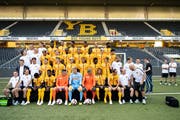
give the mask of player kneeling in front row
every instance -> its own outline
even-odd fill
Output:
[[[57,76],[56,85],[56,86],[53,90],[53,95],[52,93],[53,97],[53,101],[51,105],[54,105],[55,104],[56,94],[58,92],[65,92],[65,105],[69,104],[68,103],[68,77],[67,72],[64,68],[61,73],[61,75]]]
[[[84,88],[83,87],[85,102],[87,99],[87,91],[91,91],[92,93],[92,104],[95,104],[95,99],[94,101],[95,95],[95,78],[93,74],[91,69],[88,69],[87,72],[87,74],[85,74],[83,80],[82,85]],[[83,103],[86,104],[86,102]]]
[[[80,94],[80,100],[79,105],[82,105],[82,100],[83,96],[82,85],[81,87],[82,83],[82,74],[78,72],[77,73],[77,68],[75,67],[74,66],[73,71],[70,76],[69,81],[69,101],[71,102],[72,98],[72,93],[74,90],[78,90]],[[73,104],[71,103],[69,103],[69,105]]]
[[[121,72],[122,73],[119,78],[119,82],[121,87],[122,93],[122,101],[123,105],[125,102],[124,98],[125,94],[125,90],[131,91],[130,92],[130,101],[128,101],[132,104],[133,103],[132,99],[134,94],[134,90],[131,85],[131,79],[127,73],[126,75],[126,70],[124,69],[122,69]]]
[[[139,95],[139,90],[141,92],[142,96],[142,103],[145,104],[146,104],[145,95],[145,91],[144,90],[145,84],[146,74],[139,68],[135,68],[135,66],[134,65],[130,65],[129,67],[133,72],[131,77],[133,77],[131,79],[135,78],[133,79],[135,79],[134,84],[135,93],[136,99],[135,103],[139,103],[139,99],[138,101]]]
[[[121,100],[122,94],[121,88],[119,86],[119,74],[118,76],[117,71],[118,70],[114,69],[112,74],[110,76],[108,82],[109,87],[108,92],[109,100],[109,104],[112,104],[112,95],[111,91],[118,91],[119,103],[120,104],[122,104]],[[106,104],[106,99],[105,102]]]
[[[19,72],[15,71],[14,70],[13,75],[10,79],[7,85],[4,89],[4,94],[6,97],[10,97],[9,96],[10,91],[12,94],[12,96],[11,96],[13,99],[13,105],[17,105],[18,103],[18,92],[17,91],[19,79],[18,73]]]
[[[28,68],[27,70],[26,68],[25,73],[20,79],[19,85],[17,85],[21,87],[17,89],[19,90],[17,91],[23,91],[23,99],[21,103],[21,105],[26,105],[30,103],[30,97],[32,89],[32,78],[30,74]],[[27,102],[26,99],[26,97],[27,98]],[[26,104],[25,102],[26,101]]]

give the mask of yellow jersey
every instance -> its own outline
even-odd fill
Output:
[[[66,69],[69,76],[72,72],[72,68],[74,67],[77,67],[78,65],[74,63],[73,64],[69,63],[66,65]]]
[[[41,76],[38,78],[34,78],[34,80],[33,81],[35,86],[40,87],[41,85],[44,81]]]
[[[48,59],[48,65],[50,62],[51,57],[49,55],[43,56],[45,55],[41,55],[40,60],[43,65],[44,63],[45,58]]]
[[[42,79],[46,79],[44,78],[47,77],[47,70],[52,70],[52,68],[49,64],[45,65],[45,64],[41,66],[40,65],[40,70],[42,73],[41,72]]]
[[[93,63],[95,57],[96,58],[98,59],[98,64],[100,64],[102,60],[101,59],[101,54],[94,54],[92,53],[89,58],[90,59],[90,63],[93,64],[94,62]]]
[[[82,54],[88,54],[89,50],[89,47],[81,47],[81,50]]]
[[[70,47],[69,49],[69,53],[73,55],[77,53],[77,47]]]
[[[62,70],[66,68],[65,67],[64,64],[60,64],[62,63],[58,64],[53,64],[53,69],[55,72],[55,77],[56,77],[61,74]]]
[[[101,52],[100,48],[93,48],[92,51],[93,54],[100,54]]]
[[[104,53],[106,54],[110,54],[111,52],[111,48],[104,48]]]
[[[110,74],[110,68],[111,64],[109,63],[103,63],[101,64],[102,68],[102,71],[103,75],[107,77],[108,78]]]
[[[55,77],[53,76],[48,77],[50,76],[48,76],[45,78],[46,86],[51,87],[53,87],[55,82]]]
[[[65,54],[67,53],[65,52],[66,46],[60,46],[59,45],[58,50],[60,54],[60,55]]]
[[[106,77],[103,75],[97,75],[95,76],[96,84],[96,85],[103,86],[105,85],[105,81]]]
[[[112,73],[109,77],[109,84],[112,86],[116,86],[118,83],[119,79],[119,75],[114,75]]]

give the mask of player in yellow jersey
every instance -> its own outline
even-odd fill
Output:
[[[106,80],[105,82],[106,77],[104,76],[101,68],[98,68],[95,75],[96,85],[96,95],[98,100],[100,100],[100,93],[99,95],[100,91],[104,90],[103,91],[107,90],[108,92],[108,89],[105,85]]]
[[[52,99],[53,87],[55,87],[55,80],[56,80],[54,76],[52,75],[52,71],[51,70],[47,70],[47,74],[48,74],[45,79],[45,90],[46,92],[50,92],[49,97],[49,101],[48,105],[52,105],[51,104]],[[45,96],[41,97],[44,98],[44,97]]]
[[[51,41],[50,46],[48,49],[48,53],[51,57],[52,56],[56,53],[53,52],[58,49],[54,46],[54,42],[53,44]]]
[[[84,76],[86,72],[90,65],[90,63],[89,65],[86,61],[86,59],[87,58],[83,57],[81,59],[82,62],[81,63],[77,65],[77,67],[82,75]]]
[[[44,93],[45,89],[44,84],[44,80],[43,80],[41,75],[40,77],[38,73],[36,73],[35,72],[33,81],[34,85],[33,90],[36,91],[38,91],[38,98],[37,105],[42,105],[43,101]]]
[[[77,53],[77,47],[75,47],[75,42],[73,41],[71,41],[70,45],[71,43],[71,47],[69,49],[69,53],[73,55]]]
[[[99,43],[95,42],[95,46],[92,50],[92,53],[95,54],[99,55],[101,52],[99,46],[98,48],[98,44]]]
[[[81,49],[79,47],[77,50],[77,53],[74,54],[74,57],[76,64],[80,64],[81,62],[81,56],[82,58]]]
[[[46,58],[44,59],[44,63],[41,67],[40,65],[40,71],[43,81],[47,75],[47,70],[52,70],[52,68],[48,63],[48,59]]]
[[[93,74],[95,74],[95,70],[96,72],[98,68],[102,68],[102,64],[100,62],[99,63],[97,58],[96,58],[94,58],[93,61],[94,62],[89,65],[92,67]]]
[[[66,70],[68,71],[68,75],[70,75],[72,72],[72,68],[76,67],[76,69],[78,65],[75,63],[75,61],[73,57],[70,58],[70,64],[69,62],[66,66]]]
[[[101,62],[101,54],[93,53],[89,55],[90,63],[93,63],[95,58],[99,59],[98,60],[98,64],[102,63]]]
[[[112,63],[114,60],[115,62],[116,56],[114,48],[113,50],[112,48],[111,52],[110,56],[111,54],[110,62]]]
[[[50,58],[52,58],[48,55],[46,50],[44,50],[43,49],[42,54],[40,58],[41,64],[43,65],[44,64],[44,60],[47,59],[48,61],[48,65],[50,62]]]
[[[57,50],[56,49],[55,54],[54,56],[51,56],[50,60],[52,64],[52,65],[56,64],[56,58],[59,57],[60,57],[59,51]]]
[[[110,43],[106,43],[106,47],[104,49],[104,53],[106,54],[110,54],[111,52]]]
[[[81,48],[82,55],[83,53],[84,55],[89,53],[89,47],[87,41],[84,41],[84,46],[82,47]]]
[[[67,46],[65,45],[63,41],[60,41],[60,47],[59,45],[58,50],[60,54],[60,55],[65,54],[65,50]]]
[[[101,62],[103,63],[106,58],[108,58],[110,60],[111,58],[111,54],[110,53],[106,53],[103,48],[101,51]],[[109,62],[110,62],[110,61],[109,61]]]
[[[53,65],[53,69],[55,73],[55,77],[56,79],[58,75],[59,77],[59,75],[64,68],[65,70],[65,68],[64,64],[62,64],[59,57],[56,57],[56,64]]]
[[[120,85],[119,82],[119,74],[118,76],[117,71],[118,70],[114,69],[112,74],[109,76],[108,83],[109,91],[108,92],[109,100],[109,104],[112,104],[112,93],[110,92],[114,91],[118,91],[119,103],[120,104],[122,104],[121,99],[122,95],[121,88],[118,86]],[[104,101],[106,104],[106,95]]]
[[[107,77],[105,78],[108,78],[110,74],[110,71],[111,65],[109,61],[109,58],[107,56],[104,60],[104,61],[101,65],[103,69],[103,75]]]

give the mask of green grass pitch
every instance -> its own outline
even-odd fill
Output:
[[[58,105],[52,106],[47,106],[47,103],[45,103],[41,106],[37,106],[36,103],[31,103],[30,105],[24,106],[20,106],[0,107],[0,120],[61,120],[114,120],[166,120],[180,120],[180,108],[173,108],[166,105],[165,104],[165,98],[166,94],[164,95],[147,95],[148,99],[147,98],[147,103],[146,105],[138,104],[131,104],[127,103],[123,105],[119,105],[117,101],[113,101],[113,105],[105,104],[102,102],[98,102],[94,105],[71,106]],[[180,93],[180,82],[180,78],[177,79],[179,84],[179,86],[175,87],[176,86],[160,86],[158,81],[156,81],[160,79],[157,77],[153,77],[154,83],[154,93]],[[9,79],[0,79],[0,91],[2,91],[8,80]],[[170,95],[176,97],[180,102],[180,94],[176,94],[178,95]]]

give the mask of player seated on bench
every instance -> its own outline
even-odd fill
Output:
[[[15,71],[14,70],[13,75],[10,79],[8,83],[4,89],[3,92],[4,90],[4,95],[7,97],[9,97],[9,93],[12,93],[12,96],[11,96],[13,99],[13,105],[17,105],[18,103],[18,92],[17,91],[19,79],[18,73],[19,72]]]

